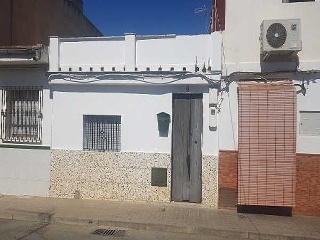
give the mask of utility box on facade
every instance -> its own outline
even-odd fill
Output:
[[[162,137],[167,136],[168,136],[169,127],[171,119],[170,120],[170,115],[164,112],[162,112],[157,114],[158,126],[159,135]]]

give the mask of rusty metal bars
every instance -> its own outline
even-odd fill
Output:
[[[42,120],[43,98],[43,92],[42,87],[27,86],[29,87],[21,86],[8,86],[2,87],[1,96],[1,138],[3,142],[14,143],[41,143],[42,139]]]
[[[120,152],[121,148],[121,116],[109,115],[84,115],[83,120],[83,149],[90,151],[97,151]]]

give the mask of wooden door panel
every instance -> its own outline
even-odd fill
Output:
[[[202,162],[201,142],[203,123],[203,117],[202,94],[194,94],[190,95],[184,94],[173,95],[173,113],[172,148],[172,182],[171,201],[188,201],[198,203],[200,203],[202,199]]]
[[[173,124],[172,147],[172,201],[189,201],[189,171],[188,167],[189,147],[190,111],[190,103],[188,99],[174,99],[173,106],[174,115],[173,116]]]
[[[196,203],[201,203],[202,199],[202,153],[201,148],[202,142],[203,116],[203,108],[202,99],[191,99],[191,104],[190,139],[190,197],[189,201]]]

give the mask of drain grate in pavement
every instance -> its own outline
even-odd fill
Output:
[[[91,233],[95,235],[109,236],[120,237],[124,237],[126,233],[126,231],[124,230],[108,229],[97,229]]]

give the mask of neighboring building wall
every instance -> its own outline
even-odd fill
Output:
[[[25,66],[24,68],[18,68],[2,67],[0,73],[0,86],[39,86],[43,87],[43,113],[42,124],[43,128],[42,135],[42,146],[51,147],[51,133],[52,105],[49,86],[48,81],[46,70],[46,66],[40,67],[29,67]],[[1,92],[0,95],[1,98]],[[1,139],[0,142],[1,145]]]
[[[219,177],[218,182],[218,190],[219,198],[218,207],[220,208],[235,209],[237,204],[238,180],[238,151],[231,151],[219,150],[219,163],[218,170],[219,168],[218,177]]]
[[[0,4],[0,46],[7,46],[11,45],[12,29],[11,6],[12,7],[11,2],[12,4],[11,0],[2,0]]]
[[[98,29],[84,16],[81,9],[80,1],[77,1],[75,6],[71,1],[63,0],[10,0],[12,1],[5,0],[0,3],[0,13],[1,19],[6,21],[1,21],[0,36],[0,46],[18,46],[35,45],[41,43],[47,45],[49,44],[49,40],[48,36],[72,37],[91,36],[102,36]]]
[[[297,133],[297,153],[320,154],[320,135],[312,136],[306,136],[301,133],[301,111],[320,111],[320,106],[318,101],[319,97],[320,87],[320,72],[319,74],[307,75],[302,75],[300,78],[305,82],[306,92],[305,96],[301,93],[297,95],[297,120],[298,124]],[[297,91],[301,90],[298,86]],[[299,81],[295,81],[295,83],[299,83]],[[319,58],[320,60],[320,55]]]
[[[318,74],[311,76],[307,74],[303,74],[297,79],[304,79],[305,81],[306,93],[304,97],[301,93],[297,94],[297,173],[296,184],[296,206],[294,209],[294,214],[313,215],[319,215],[315,199],[318,197],[315,193],[318,189],[315,184],[318,180],[317,170],[320,165],[319,157],[320,151],[318,146],[320,145],[320,136],[302,136],[300,132],[301,124],[301,111],[320,111],[319,103],[317,105],[317,94],[320,90],[320,75]],[[219,159],[219,177],[224,174],[234,176],[232,173],[236,169],[236,165],[227,169],[224,164],[224,157],[226,154],[231,155],[238,149],[238,116],[237,83],[230,84],[229,93],[224,92],[222,93],[223,99],[221,106],[221,111],[219,114],[219,146],[220,150]],[[222,179],[219,183],[219,189],[224,188],[226,182]],[[224,201],[219,204],[219,206],[224,207],[228,202]],[[223,195],[219,195],[219,199],[225,199]],[[299,80],[295,80],[294,83],[301,83]],[[301,90],[301,88],[297,86],[297,91]],[[221,152],[225,153],[222,156]]]
[[[296,198],[296,205],[294,209],[294,214],[301,215],[320,216],[320,163],[319,165],[320,159],[320,155],[316,154],[297,154],[297,175]]]
[[[39,68],[34,69],[25,67],[24,69],[19,69],[5,68],[1,68],[0,75],[0,86],[43,86],[43,109],[42,130],[43,134],[42,139],[42,144],[38,145],[18,144],[9,144],[0,142],[0,193],[5,194],[23,196],[21,195],[36,196],[41,196],[45,197],[49,196],[50,176],[50,156],[51,134],[51,107],[50,92],[45,69]]]
[[[223,75],[227,76],[235,72],[261,72],[284,71],[293,70],[294,63],[278,62],[260,63],[260,26],[263,20],[282,19],[301,19],[302,29],[302,51],[298,53],[299,58],[298,69],[302,71],[313,70],[320,70],[320,58],[315,49],[320,48],[320,42],[315,40],[320,36],[320,32],[316,25],[318,21],[318,13],[320,10],[320,1],[312,2],[284,3],[280,0],[264,0],[254,1],[246,0],[242,1],[230,0],[226,2],[226,28],[224,32],[223,53]],[[315,185],[319,176],[315,173],[320,165],[319,156],[320,152],[319,148],[320,142],[320,136],[304,136],[300,133],[301,111],[320,111],[317,94],[320,90],[320,74],[316,72],[312,73],[305,72],[292,74],[274,75],[275,78],[292,80],[296,84],[304,84],[306,91],[305,96],[302,94],[301,87],[296,86],[297,92],[297,161],[296,206],[294,209],[294,214],[314,215],[319,215],[317,202],[319,202],[315,193],[318,189]],[[228,151],[229,155],[234,153],[238,148],[238,106],[237,81],[241,78],[246,80],[246,76],[234,75],[227,79],[230,84],[221,83],[223,91],[220,94],[221,103],[219,116],[219,146],[220,152]],[[227,174],[221,161],[222,168],[219,170],[219,174]],[[219,185],[219,189],[225,186],[223,179]],[[272,74],[265,77],[272,78]],[[218,204],[222,206],[223,202]],[[234,169],[228,171],[233,172]]]
[[[320,10],[320,2],[312,2],[284,3],[280,0],[265,0],[253,1],[245,0],[240,2],[235,0],[228,0],[227,7],[226,29],[224,32],[224,44],[225,59],[223,65],[223,73],[227,75],[235,72],[242,71],[246,72],[251,71],[259,72],[263,70],[260,64],[260,45],[259,41],[260,31],[260,25],[263,20],[273,19],[300,18],[302,26],[302,51],[298,53],[299,57],[299,66],[298,70],[320,70],[320,55],[314,50],[320,48],[320,42],[315,40],[320,34],[320,30],[314,25],[318,20],[318,13]],[[230,91],[221,92],[223,100],[219,117],[219,126],[222,131],[219,135],[219,148],[225,150],[237,150],[237,138],[238,116],[237,85],[234,81],[228,88]],[[297,95],[297,101],[298,121],[300,121],[300,111],[319,111],[319,107],[316,100],[320,87],[319,82],[320,74],[313,74],[302,73],[298,74],[289,74],[280,76],[284,79],[294,80],[296,84],[304,82],[307,89],[305,97],[301,93]],[[297,135],[297,152],[306,153],[320,153],[319,149],[320,137],[309,137]],[[288,70],[287,63],[275,62],[270,64],[270,71],[275,70]],[[236,76],[228,80],[235,81],[238,79]],[[297,91],[302,90],[298,86]],[[239,36],[243,36],[239,40]]]
[[[236,82],[234,82],[229,85],[227,91],[220,91],[220,98],[222,101],[220,107],[219,106],[220,111],[218,115],[219,137],[219,149],[222,150],[238,151],[238,101],[237,88],[238,86]],[[226,87],[222,84],[222,88]],[[224,84],[224,82],[221,83]]]
[[[287,3],[282,3],[282,0],[260,0],[256,1],[248,0],[239,1],[235,0],[228,0],[226,3],[226,29],[224,32],[224,47],[225,61],[223,65],[223,71],[224,75],[228,75],[233,72],[242,71],[261,71],[260,60],[260,26],[263,20],[282,19],[301,19],[302,39],[302,50],[299,54],[299,70],[320,69],[319,53],[315,49],[320,49],[320,42],[316,40],[320,38],[320,31],[316,24],[319,20],[320,2],[309,2]],[[283,70],[286,64],[275,63],[268,65],[269,71],[276,70]]]
[[[320,142],[320,136],[303,136],[301,132],[301,111],[316,111],[320,112],[320,107],[317,100],[320,89],[320,74],[318,74],[309,80],[305,81],[309,84],[306,84],[307,91],[305,97],[301,94],[298,95],[298,111],[297,115],[298,119],[297,140],[297,174],[296,197],[296,205],[294,209],[294,214],[308,215],[313,216],[320,216],[320,194],[319,196],[320,188],[320,148],[319,150]]]
[[[0,156],[1,154],[0,163],[1,166],[0,171],[0,194],[23,196],[36,196],[47,197],[49,196],[50,176],[50,150],[47,148],[40,149],[29,147],[26,150],[21,147],[12,148],[8,146],[0,145]]]
[[[225,8],[226,0],[213,0],[212,7],[211,17],[210,28],[210,32],[222,31],[225,30]]]
[[[83,0],[71,0],[72,4],[81,12],[83,13]]]

